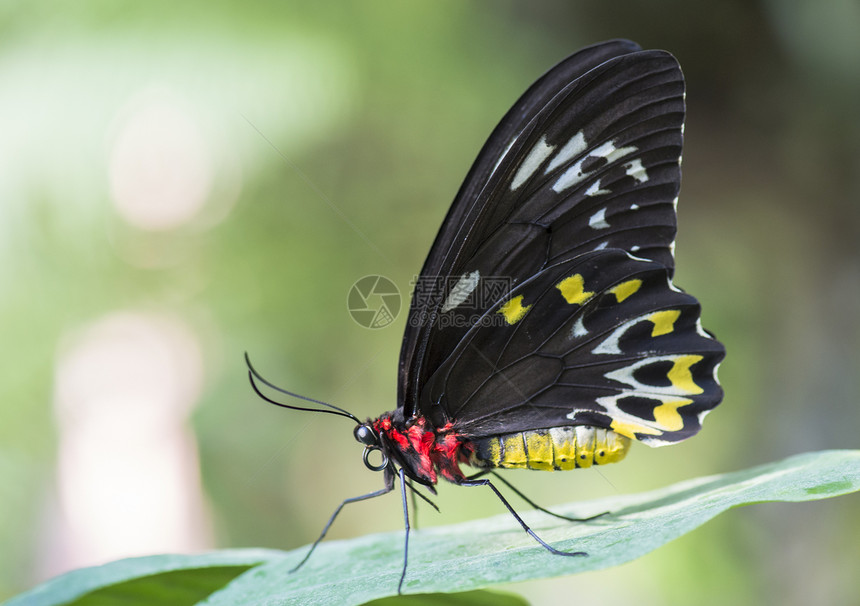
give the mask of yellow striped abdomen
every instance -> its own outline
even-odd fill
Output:
[[[519,432],[487,437],[471,441],[474,448],[469,460],[470,465],[480,468],[514,468],[550,471],[589,467],[593,464],[605,464],[620,461],[626,455],[631,440],[611,430],[589,426],[570,426]]]

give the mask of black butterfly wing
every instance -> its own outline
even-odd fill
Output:
[[[723,393],[716,379],[716,369],[724,355],[724,347],[701,328],[699,305],[695,298],[673,287],[668,269],[656,262],[640,259],[615,248],[587,253],[550,266],[524,282],[494,305],[468,332],[429,380],[422,394],[421,410],[437,425],[452,421],[458,433],[473,437],[568,425],[589,425],[603,427],[654,446],[677,442],[693,435],[700,429],[703,416],[720,402]]]
[[[465,240],[469,227],[477,227],[478,217],[484,207],[482,192],[490,193],[504,178],[499,168],[510,170],[509,165],[527,142],[522,137],[525,128],[561,90],[589,71],[613,58],[642,50],[636,43],[626,40],[613,40],[586,47],[559,63],[537,81],[521,96],[496,127],[477,157],[446,216],[431,248],[420,274],[425,282],[417,284],[401,350],[398,389],[398,401],[411,415],[416,409],[418,392],[419,376],[426,377],[427,368],[434,364],[421,364],[428,352],[427,348],[431,324],[428,320],[437,310],[446,291],[435,288],[430,296],[420,292],[422,287],[426,288],[426,281],[452,275],[452,266],[457,246]]]
[[[503,293],[557,261],[595,250],[617,248],[660,263],[670,276],[674,265],[672,250],[676,224],[674,206],[679,187],[684,106],[682,73],[673,56],[661,51],[638,51],[634,44],[617,41],[591,47],[560,64],[534,85],[505,117],[479,156],[442,226],[417,283],[401,355],[398,399],[407,416],[425,411],[428,400],[421,392],[473,324]]]
[[[488,184],[490,175],[499,167],[504,156],[511,154],[513,145],[523,131],[523,126],[527,124],[567,85],[609,59],[641,50],[639,44],[626,40],[612,40],[584,48],[558,64],[533,84],[517,101],[492,132],[469,171],[438,233],[426,260],[421,273],[438,275],[450,250],[455,235],[461,228],[467,215],[476,209],[478,195]]]

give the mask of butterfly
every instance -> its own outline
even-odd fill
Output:
[[[568,557],[588,554],[556,550],[530,529],[488,476],[519,492],[493,470],[500,468],[566,470],[622,460],[633,439],[651,446],[674,444],[697,434],[704,418],[723,398],[716,372],[726,350],[701,324],[699,301],[673,285],[676,218],[685,109],[685,85],[678,61],[666,51],[646,50],[627,40],[613,40],[584,48],[552,68],[521,96],[490,136],[470,170],[442,224],[415,285],[400,356],[397,408],[365,423],[337,406],[299,396],[324,408],[289,406],[262,395],[254,379],[279,390],[248,365],[252,384],[261,396],[283,407],[342,415],[355,421],[354,438],[363,445],[365,466],[384,475],[382,489],[343,501],[296,570],[308,559],[344,505],[389,493],[399,478],[407,531],[398,594],[407,572],[409,529],[406,488],[432,504],[414,485],[432,489],[440,478],[464,487],[486,486],[494,492],[527,533],[550,552]],[[466,464],[480,471],[468,476]]]

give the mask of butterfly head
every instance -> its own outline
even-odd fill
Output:
[[[381,447],[379,436],[373,427],[369,422],[357,425],[354,430],[354,438],[360,443],[365,445],[365,449],[363,455],[363,460],[366,467],[373,471],[381,471],[388,467],[389,463],[389,459]],[[370,456],[377,451],[381,453],[382,459],[380,463],[376,464],[370,460]]]

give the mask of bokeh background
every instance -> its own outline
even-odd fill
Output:
[[[652,489],[686,478],[743,468],[808,450],[860,446],[860,18],[860,4],[851,0],[811,3],[737,0],[701,5],[680,0],[641,2],[348,1],[335,3],[198,1],[121,3],[84,0],[74,3],[34,1],[0,6],[0,599],[65,570],[131,555],[243,546],[293,548],[312,541],[339,500],[378,488],[381,478],[365,470],[349,421],[278,409],[257,400],[248,386],[241,353],[248,350],[264,375],[292,390],[339,404],[363,418],[394,408],[396,370],[404,317],[375,332],[353,322],[345,305],[350,285],[367,274],[384,274],[406,292],[467,169],[496,121],[539,74],[579,47],[616,36],[675,53],[688,77],[688,115],[677,250],[677,283],[701,298],[705,325],[723,340],[729,352],[721,373],[727,396],[696,440],[656,451],[637,445],[623,464],[563,474],[510,473],[508,477],[544,505]],[[860,540],[860,498],[854,496],[809,504],[766,504],[733,511],[646,557],[613,570],[511,586],[537,604],[557,603],[559,594],[601,604],[856,603]],[[394,496],[348,507],[330,533],[333,538],[401,528],[400,499]],[[440,486],[441,515],[424,508],[418,523],[428,526],[503,512],[493,495]]]

